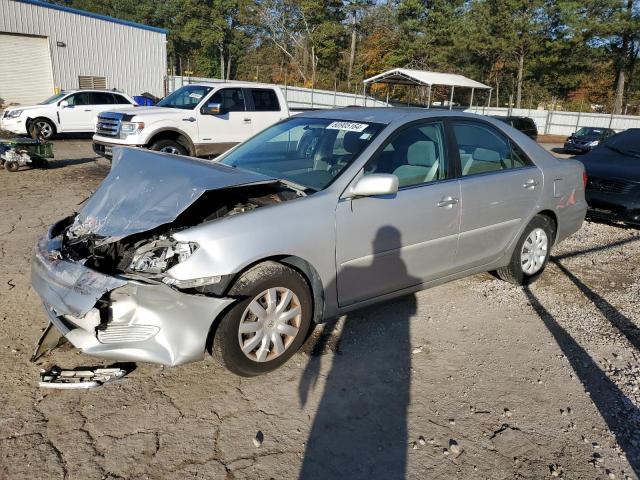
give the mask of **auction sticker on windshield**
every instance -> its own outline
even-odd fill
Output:
[[[330,124],[325,128],[329,129],[344,130],[357,132],[361,132],[366,129],[369,125],[368,124],[349,122],[339,121],[335,121]]]

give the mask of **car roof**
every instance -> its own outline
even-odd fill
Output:
[[[296,115],[296,117],[321,118],[337,120],[352,121],[365,121],[383,124],[389,124],[396,121],[410,122],[416,120],[431,118],[448,117],[467,117],[470,119],[476,119],[481,118],[486,120],[491,118],[490,117],[452,110],[429,109],[425,108],[409,107],[348,107],[335,109],[306,111]]]

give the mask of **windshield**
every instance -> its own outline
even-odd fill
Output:
[[[222,157],[220,162],[226,165],[237,167],[295,183],[309,190],[317,191],[326,188],[359,154],[384,127],[380,124],[300,117],[295,117],[267,129]]]
[[[42,102],[40,102],[40,105],[45,105],[54,103],[62,98],[68,94],[66,92],[62,92],[54,95]]]
[[[604,133],[604,129],[600,128],[588,127],[581,127],[574,135],[579,137],[586,136],[598,136],[603,134]]]
[[[156,106],[192,110],[199,104],[203,97],[211,91],[213,87],[193,85],[188,85],[180,88],[169,95],[156,104]]]

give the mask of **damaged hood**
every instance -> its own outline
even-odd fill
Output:
[[[140,149],[114,148],[114,152],[111,171],[88,201],[82,207],[69,231],[70,235],[77,237],[92,235],[102,238],[101,244],[113,242],[130,235],[143,232],[173,221],[206,191],[256,183],[275,182],[274,178],[208,161]]]

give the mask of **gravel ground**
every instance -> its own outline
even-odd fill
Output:
[[[37,388],[38,368],[55,364],[65,367],[107,365],[64,346],[34,365],[28,359],[46,320],[36,295],[29,287],[29,261],[34,240],[56,219],[72,212],[108,172],[108,162],[95,159],[86,140],[56,141],[56,158],[50,170],[0,171],[4,213],[0,220],[0,366],[3,372],[0,391],[0,478],[127,479],[165,478],[254,479],[399,478],[564,479],[635,478],[640,471],[640,333],[639,231],[592,223],[554,249],[552,262],[538,282],[526,289],[510,286],[485,273],[354,313],[336,322],[319,327],[301,352],[279,371],[254,379],[238,379],[209,360],[175,368],[141,364],[123,381],[91,391],[47,391]]]

